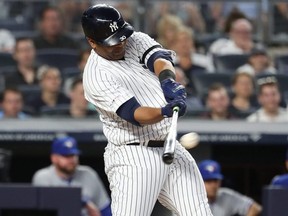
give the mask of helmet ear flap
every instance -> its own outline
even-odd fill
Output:
[[[99,4],[90,7],[84,12],[81,19],[82,27],[86,37],[93,39],[95,43],[106,46],[112,46],[121,43],[125,39],[131,36],[134,31],[133,27],[124,20],[120,12],[113,7],[105,4]]]

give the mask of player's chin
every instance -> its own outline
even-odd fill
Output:
[[[119,60],[123,59],[125,54],[125,50],[117,52],[113,52],[112,57],[111,55],[111,60]]]

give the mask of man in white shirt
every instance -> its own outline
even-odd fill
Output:
[[[221,38],[215,41],[210,47],[209,52],[213,54],[219,55],[236,54],[242,54],[249,53],[253,47],[254,45],[252,38],[252,26],[250,22],[246,19],[242,18],[238,19],[232,23],[231,28],[229,34],[229,39],[225,39]]]
[[[240,55],[249,54],[254,47],[260,45],[253,42],[253,29],[252,25],[248,20],[244,18],[240,18],[232,22],[230,30],[228,34],[229,38],[220,38],[212,43],[209,48],[208,55],[209,59],[210,57],[209,71],[213,72],[215,69],[213,63],[213,57],[216,55]]]
[[[261,108],[254,113],[247,117],[247,121],[252,122],[288,122],[288,114],[287,109],[280,107],[281,98],[281,94],[279,88],[278,83],[275,77],[271,76],[258,79],[257,83],[258,85],[258,101],[261,106]]]

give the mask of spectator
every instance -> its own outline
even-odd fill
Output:
[[[252,39],[252,26],[250,22],[246,19],[244,18],[239,18],[241,19],[237,19],[233,22],[232,22],[229,34],[229,39],[225,39],[221,38],[212,43],[209,49],[210,54],[222,55],[235,54],[241,54],[250,53],[250,52],[255,45]]]
[[[176,37],[172,49],[176,52],[177,56],[176,58],[175,65],[181,68],[184,72],[186,76],[189,80],[188,87],[190,87],[194,92],[195,90],[195,86],[194,88],[192,84],[193,76],[194,74],[206,72],[206,70],[208,67],[209,59],[204,55],[196,53],[196,50],[193,37],[192,29],[184,26],[181,26],[176,34]]]
[[[40,95],[38,95],[30,99],[28,103],[30,107],[34,110],[35,114],[40,114],[41,108],[46,107],[55,107],[56,105],[63,104],[69,104],[70,102],[69,98],[65,96],[65,94],[61,92],[61,77],[60,72],[57,68],[44,65],[40,67],[37,73],[37,77],[40,83],[41,92]]]
[[[207,22],[207,27],[211,30],[208,32],[213,33],[217,32],[222,33],[228,33],[232,22],[240,18],[247,18],[247,16],[236,7],[233,8],[229,11],[225,11],[229,13],[223,13],[223,2],[219,2],[218,1],[216,2],[210,2],[205,5],[205,11],[201,12],[208,12],[208,14],[203,14],[207,21],[207,17],[209,18],[208,20],[210,25],[209,27]]]
[[[258,101],[261,107],[255,112],[246,118],[250,122],[287,122],[288,120],[288,112],[284,108],[280,107],[281,98],[281,94],[279,88],[278,83],[275,77],[265,77],[258,79],[257,83],[258,85]]]
[[[245,16],[252,20],[256,20],[260,15],[259,11],[259,7],[261,7],[258,2],[225,2],[223,3],[222,4],[222,13],[224,17],[228,16],[231,11],[236,10],[244,14],[245,14]]]
[[[206,33],[206,27],[205,23],[204,18],[201,13],[200,4],[196,5],[198,4],[191,2],[183,2],[182,4],[178,4],[176,5],[180,5],[180,10],[178,10],[177,15],[182,18],[183,21],[185,25],[191,27],[196,33],[201,34]]]
[[[274,20],[273,27],[274,27],[273,30],[274,30],[273,35],[275,35],[277,36],[282,34],[283,35],[287,34],[288,32],[287,26],[288,22],[288,6],[287,2],[275,2],[273,5],[273,22]]]
[[[236,73],[233,78],[232,81],[232,89],[233,95],[231,101],[230,107],[229,109],[233,115],[241,117],[246,117],[244,116],[248,113],[255,111],[258,106],[257,100],[254,96],[254,82],[253,78],[250,74],[246,73]]]
[[[271,184],[272,185],[284,187],[288,189],[288,174],[281,174],[283,175],[278,175],[273,178]],[[286,152],[286,157],[285,166],[288,171],[288,148]]]
[[[13,52],[15,45],[15,38],[13,34],[8,30],[6,29],[1,29],[0,27],[0,52],[9,53],[13,53]]]
[[[2,101],[1,105],[2,111],[0,111],[0,119],[13,118],[20,119],[22,120],[28,118],[29,116],[23,112],[23,98],[21,93],[18,89],[14,88],[6,88],[2,94]]]
[[[220,120],[231,119],[236,118],[231,115],[231,114],[228,108],[229,108],[230,101],[228,93],[226,89],[222,84],[218,83],[215,83],[210,86],[208,93],[206,101],[206,105],[209,111],[207,116],[203,117],[206,118],[214,120]]]
[[[150,3],[151,7],[146,10],[149,11],[148,21],[149,23],[148,29],[144,32],[146,32],[150,35],[154,36],[155,34],[155,24],[157,25],[157,21],[170,14],[171,15],[178,17],[184,25],[191,27],[194,31],[201,34],[201,33],[205,33],[206,29],[205,23],[199,7],[200,7],[200,4],[196,4],[195,2],[188,2],[182,1],[180,5],[179,2],[175,1],[169,1],[171,2],[165,1],[156,1],[151,4]],[[156,27],[157,30],[157,26]]]
[[[52,163],[49,167],[43,168],[37,171],[34,175],[32,181],[33,185],[38,186],[48,186],[55,187],[59,186],[76,187],[82,187],[82,198],[81,200],[83,205],[82,216],[111,216],[110,203],[110,199],[107,193],[101,180],[96,172],[90,167],[79,164],[79,157],[80,151],[78,147],[77,141],[72,137],[67,136],[65,137],[57,138],[53,141],[51,150],[51,154],[50,158]]]
[[[174,15],[170,14],[164,14],[159,20],[157,24],[157,40],[163,47],[167,49],[171,49],[173,46],[176,40],[176,34],[181,26],[183,25],[182,20],[178,17]]]
[[[83,87],[82,78],[79,78],[74,80],[71,86],[70,97],[71,103],[70,101],[69,109],[69,113],[67,113],[70,117],[77,118],[83,118],[89,116],[98,115],[94,107],[94,111],[90,109],[88,109],[88,102],[85,98],[84,95],[84,91]]]
[[[221,184],[223,179],[223,175],[221,172],[221,168],[218,162],[211,160],[204,160],[199,163],[199,169],[204,181],[205,186],[207,194],[209,204],[212,212],[214,216],[230,216],[234,215],[245,216],[255,216],[260,214],[262,210],[261,206],[251,198],[241,194],[229,188],[221,187]]]
[[[84,91],[83,87],[82,78],[80,77],[78,78],[73,80],[72,85],[71,83],[69,94],[68,93],[70,100],[70,104],[60,104],[51,109],[44,109],[41,113],[42,116],[56,116],[78,118],[85,118],[89,116],[97,116],[98,114],[94,106],[87,101],[84,96]]]
[[[35,61],[35,49],[34,44],[32,39],[23,37],[25,38],[17,38],[14,53],[14,59],[15,59],[17,63],[16,73],[12,73],[6,76],[5,81],[6,86],[13,86],[17,87],[21,85],[27,85],[38,84],[38,79],[37,81],[36,75],[37,67]]]
[[[75,76],[70,77],[64,80],[64,84],[63,88],[66,95],[68,96],[70,91],[71,86],[74,80],[79,78],[80,77],[82,78],[83,73],[86,63],[91,51],[91,49],[87,49],[80,52],[78,64],[79,74]]]
[[[257,75],[261,73],[268,73],[275,74],[276,72],[276,70],[272,65],[271,59],[269,57],[266,50],[263,48],[257,47],[259,48],[253,48],[249,56],[248,63],[244,65],[239,67],[237,70],[237,72],[246,72],[252,75],[253,76]]]
[[[215,55],[236,55],[249,54],[254,47],[260,46],[260,44],[255,44],[252,37],[252,26],[250,22],[246,19],[245,18],[241,18],[235,20],[231,22],[231,26],[229,26],[225,27],[231,31],[228,32],[229,38],[220,38],[213,42],[210,46],[207,54],[209,58],[210,62],[209,66],[209,71],[213,72],[215,69],[213,63],[213,59]]]
[[[61,48],[78,49],[78,47],[75,41],[70,37],[64,34],[65,27],[64,24],[63,16],[60,10],[56,7],[49,6],[44,8],[40,14],[40,20],[39,27],[40,33],[34,40],[37,51],[38,49],[53,48]]]
[[[66,30],[70,32],[80,32],[81,28],[81,26],[79,18],[84,10],[91,5],[89,0],[80,0],[82,1],[74,0],[58,0],[56,3],[57,6],[62,12],[66,16],[63,16],[65,24]]]
[[[232,9],[225,19],[224,26],[223,25],[223,30],[225,34],[229,34],[229,33],[231,30],[232,25],[234,22],[235,21],[239,19],[247,19],[247,18],[244,13],[240,11],[236,8],[235,8],[233,9]]]
[[[178,82],[185,87],[187,94],[186,102],[187,106],[187,112],[195,110],[200,110],[204,109],[204,107],[201,101],[197,96],[189,87],[189,80],[182,69],[176,66],[175,67],[176,81]]]

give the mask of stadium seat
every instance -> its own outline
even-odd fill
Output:
[[[213,58],[215,69],[218,73],[234,73],[238,67],[239,67],[247,63],[249,55],[245,54],[241,55],[233,54],[229,55],[214,55]]]
[[[0,74],[0,92],[2,92],[5,88],[5,81],[4,76]]]
[[[60,49],[56,48],[53,48],[49,49],[43,49],[37,50],[36,57],[37,62],[41,64],[47,64],[58,68],[61,70],[68,67],[77,67],[78,60],[79,56],[79,54],[78,50],[72,49],[64,49],[66,48]]]
[[[275,56],[274,60],[276,67],[277,68],[279,73],[286,74],[288,75],[288,54],[284,55]]]
[[[198,119],[198,118],[200,119],[208,115],[209,111],[206,107],[201,108],[203,109],[199,108],[200,109],[187,110],[185,116],[186,114],[186,117]]]
[[[30,99],[37,96],[41,93],[41,89],[40,86],[35,84],[36,85],[22,85],[18,86],[18,89],[22,92],[23,98],[25,102],[29,101]]]
[[[53,107],[51,107],[45,106],[41,108],[40,112],[40,116],[44,117],[47,116],[60,116],[67,117],[71,116],[69,114],[69,109],[70,109],[69,105],[65,104],[57,105]]]
[[[4,76],[4,77],[12,73],[16,73],[17,69],[17,67],[15,66],[2,66],[4,67],[0,67],[0,75]]]
[[[198,96],[202,99],[204,98],[207,93],[210,86],[215,83],[220,83],[224,85],[227,89],[229,92],[231,88],[231,82],[232,74],[224,73],[204,73],[202,74],[196,74],[193,76],[193,80],[192,80],[196,90]]]
[[[12,153],[11,151],[4,149],[0,149],[0,182],[9,182],[10,178],[9,176],[10,166],[11,159]]]
[[[40,109],[40,116],[43,117],[48,117],[46,116],[55,117],[71,117],[70,114],[70,106],[66,104],[59,104],[61,105],[57,105],[53,107],[51,107],[45,106]],[[94,116],[98,116],[98,112],[95,110],[88,110],[88,114],[89,116],[93,115]]]
[[[30,23],[26,22],[22,20],[19,21],[19,20],[12,18],[8,18],[10,19],[0,19],[0,29],[6,29],[12,32],[29,31],[33,30],[33,25]]]
[[[75,77],[82,75],[81,74],[81,72],[79,68],[77,67],[70,67],[68,68],[64,68],[61,72],[63,81],[64,80],[68,78]]]
[[[0,67],[12,66],[16,66],[16,63],[14,59],[13,58],[12,54],[6,53],[4,53],[0,52]]]

